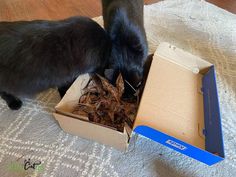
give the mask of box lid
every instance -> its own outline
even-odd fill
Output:
[[[214,68],[212,64],[198,57],[192,55],[167,43],[161,43],[154,55],[146,84],[140,104],[134,127],[134,131],[153,140],[163,144],[171,148],[205,163],[211,165],[221,160],[224,156],[219,107],[215,78],[214,72]],[[218,136],[213,136],[214,134]]]

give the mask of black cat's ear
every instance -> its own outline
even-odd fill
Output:
[[[105,76],[110,82],[112,80],[115,70],[113,69],[105,69]]]
[[[119,69],[106,69],[105,72],[105,77],[111,84],[115,86],[116,82],[117,79],[120,73]]]

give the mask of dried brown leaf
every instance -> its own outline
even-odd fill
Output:
[[[117,87],[119,97],[121,97],[124,91],[124,83],[123,78],[121,74],[120,73],[116,81],[116,89]]]
[[[94,122],[119,131],[123,132],[125,124],[125,121],[131,128],[133,124],[135,116],[137,111],[138,103],[132,103],[126,102],[121,100],[121,97],[124,91],[124,82],[122,78],[121,73],[116,82],[116,88],[111,84],[104,78],[98,75],[93,75],[90,81],[83,90],[83,94],[80,98],[77,106],[74,110],[73,113],[84,116],[88,117],[90,121]]]
[[[116,100],[118,103],[120,100],[119,95],[116,87],[115,87],[111,84],[110,84],[108,80],[104,78],[99,75],[98,76],[100,79],[102,83],[103,87],[103,89],[107,91],[112,94],[112,95]]]

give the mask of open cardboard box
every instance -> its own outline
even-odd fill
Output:
[[[61,127],[65,131],[78,136],[89,139],[124,150],[128,147],[130,136],[132,131],[151,139],[177,151],[209,165],[214,164],[224,159],[224,153],[219,106],[216,83],[214,66],[206,61],[190,54],[167,43],[161,43],[155,52],[139,107],[135,122],[132,130],[125,125],[124,132],[120,132],[91,122],[85,117],[78,116],[71,113],[78,101],[82,93],[82,89],[87,83],[89,79],[89,75],[83,75],[78,78],[67,92],[65,96],[57,106],[54,115]]]

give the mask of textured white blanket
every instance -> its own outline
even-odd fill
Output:
[[[225,145],[226,158],[223,162],[211,167],[205,165],[142,137],[134,137],[128,152],[122,153],[108,147],[64,133],[59,127],[57,123],[52,116],[53,108],[60,99],[56,91],[52,89],[39,95],[36,99],[27,99],[23,108],[19,111],[15,112],[9,111],[4,102],[0,99],[0,177],[7,177],[34,176],[43,176],[47,177],[52,176],[58,177],[87,176],[118,176],[151,177],[155,176],[172,177],[186,177],[190,176],[199,177],[205,176],[224,177],[236,176],[236,16],[203,1],[197,0],[169,0],[145,7],[145,22],[150,49],[153,53],[160,42],[166,41],[186,50],[207,60],[215,64],[217,72],[217,81],[218,85]],[[31,165],[37,161],[41,161],[41,165],[36,165],[36,169],[30,168],[26,170],[23,169],[24,164],[29,168],[29,157]],[[95,19],[102,24],[101,17]]]

